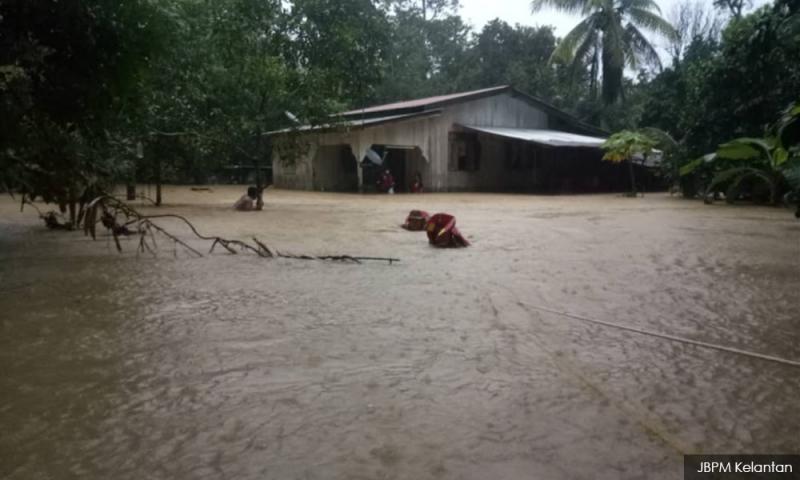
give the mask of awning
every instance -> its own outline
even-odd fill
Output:
[[[535,129],[527,129],[496,127],[483,127],[463,125],[464,128],[475,131],[497,136],[556,147],[580,147],[599,148],[606,140],[605,138],[593,137],[551,130]]]

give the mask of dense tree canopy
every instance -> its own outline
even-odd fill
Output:
[[[759,136],[788,104],[796,100],[800,91],[800,15],[786,5],[780,3],[763,8],[728,25],[720,39],[696,37],[683,56],[644,87],[648,92],[641,124],[661,128],[686,141],[690,153],[695,156],[714,151],[718,145],[736,136]]]

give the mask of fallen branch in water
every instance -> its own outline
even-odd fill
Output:
[[[21,211],[23,210],[25,205],[31,206],[37,213],[40,219],[44,221],[45,225],[52,230],[63,230],[70,231],[74,229],[72,223],[63,216],[54,211],[43,212],[23,194],[21,204]]]
[[[347,255],[316,256],[284,253],[270,247],[255,237],[252,244],[238,240],[231,240],[216,236],[205,236],[185,217],[175,214],[143,215],[126,203],[116,198],[104,195],[96,198],[88,204],[83,220],[83,230],[86,235],[96,239],[96,226],[99,222],[111,233],[118,251],[123,251],[119,236],[140,235],[138,253],[149,253],[155,256],[157,251],[156,234],[159,234],[171,240],[176,248],[180,246],[198,258],[204,255],[153,221],[161,219],[174,219],[182,221],[198,239],[212,242],[209,253],[213,253],[217,246],[224,248],[230,255],[242,252],[255,254],[262,258],[281,258],[299,260],[334,261],[355,263],[359,264],[365,261],[376,261],[387,262],[391,265],[401,260],[394,258],[372,257],[359,257]]]

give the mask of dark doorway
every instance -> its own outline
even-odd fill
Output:
[[[395,193],[406,193],[409,191],[407,183],[407,150],[403,149],[387,148],[387,155],[383,166],[390,171],[395,181]]]
[[[397,146],[377,145],[372,145],[371,150],[380,158],[380,164],[376,164],[366,157],[362,160],[361,165],[363,176],[362,190],[365,192],[378,192],[377,186],[383,173],[388,169],[391,173],[395,182],[394,193],[407,193],[410,191],[409,184],[410,179],[408,178],[410,154],[414,151],[412,147]]]

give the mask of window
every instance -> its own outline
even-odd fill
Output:
[[[449,170],[453,171],[476,171],[480,170],[481,147],[477,134],[464,132],[451,132],[449,136],[450,150]]]

